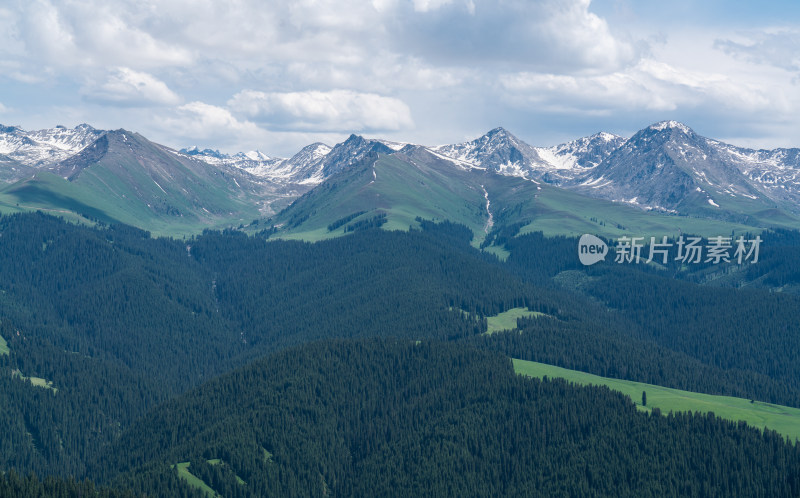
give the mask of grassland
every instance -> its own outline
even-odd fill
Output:
[[[1,336],[0,337],[0,355],[8,355],[10,352],[10,350],[5,339]]]
[[[364,212],[362,216],[353,220],[371,218],[379,211],[387,215],[387,222],[383,228],[389,230],[408,230],[409,226],[417,226],[416,217],[437,221],[449,220],[472,227],[477,236],[484,236],[485,213],[480,211],[484,202],[482,193],[469,173],[419,161],[407,162],[391,155],[380,159],[373,165],[356,167],[332,181],[317,188],[312,195],[303,198],[276,220],[291,225],[293,219],[305,219],[300,225],[289,229],[282,237],[294,237],[310,240],[339,236],[344,234],[344,227],[328,232],[327,225],[353,213]]]
[[[552,378],[562,378],[580,385],[590,385],[605,386],[629,396],[640,409],[647,410],[658,408],[665,414],[671,412],[691,412],[714,413],[717,417],[734,421],[744,421],[749,425],[761,429],[768,428],[776,431],[793,441],[800,440],[800,409],[734,397],[713,395],[685,391],[637,382],[613,379],[535,362],[514,359],[513,362],[516,373],[539,378],[546,376]],[[646,392],[647,406],[642,407],[642,391]]]
[[[84,222],[93,219],[108,223],[123,222],[146,230],[157,236],[179,236],[199,233],[205,228],[222,228],[248,222],[259,216],[257,207],[236,199],[224,199],[221,193],[211,190],[206,199],[210,206],[217,205],[225,206],[234,214],[214,216],[202,213],[198,208],[185,202],[178,206],[187,216],[175,216],[156,212],[153,207],[136,197],[136,192],[105,170],[87,170],[81,182],[71,182],[46,171],[40,171],[32,178],[0,188],[0,213],[7,214],[38,210],[73,221]],[[149,185],[155,188],[153,181],[148,180]],[[172,198],[180,200],[180,195],[176,194]]]
[[[33,386],[39,387],[51,390],[54,394],[58,391],[53,382],[42,378],[36,377],[31,377],[25,376],[18,370],[12,371],[12,375],[21,379],[29,381]]]
[[[172,466],[173,468],[177,468],[178,476],[186,481],[188,485],[200,491],[210,497],[216,497],[220,496],[217,492],[201,479],[196,476],[189,471],[190,462],[182,462]],[[210,459],[206,461],[211,465],[223,465],[226,463],[220,459]],[[238,483],[242,485],[247,483],[238,476],[235,476]]]
[[[677,236],[682,233],[697,234],[707,236],[735,233],[739,234],[760,232],[762,227],[714,219],[676,215],[662,212],[648,211],[626,205],[588,197],[569,191],[544,185],[541,190],[537,190],[533,210],[532,222],[521,229],[521,234],[540,231],[547,235],[577,235],[589,233],[611,237],[618,237],[624,235],[651,236]]]
[[[514,308],[496,315],[487,317],[487,330],[484,334],[493,334],[493,333],[505,330],[513,330],[517,328],[517,319],[525,317],[536,317],[544,315],[543,313],[530,311],[526,308]]]
[[[186,481],[188,485],[199,490],[209,497],[215,497],[219,496],[215,491],[202,480],[197,477],[188,470],[191,462],[184,462],[174,465],[177,468],[178,476]]]

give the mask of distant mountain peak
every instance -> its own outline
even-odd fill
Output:
[[[509,131],[502,127],[496,127],[485,134],[488,136],[512,136],[512,135]]]
[[[647,130],[661,131],[669,129],[676,129],[690,135],[694,134],[693,130],[684,124],[677,121],[671,120],[665,120],[653,124],[648,127]]]
[[[595,139],[601,139],[607,142],[616,141],[620,140],[622,138],[619,136],[611,133],[605,132],[598,132],[588,137],[590,140]]]
[[[371,139],[366,139],[360,135],[351,134],[349,138],[343,143],[335,145],[325,157],[320,161],[321,169],[319,170],[322,178],[327,178],[333,174],[346,169],[357,163],[372,153],[383,154],[387,155],[396,152],[380,141]]]
[[[191,146],[191,147],[180,149],[180,153],[191,156],[201,156],[218,158],[220,159],[227,158],[227,155],[223,154],[218,150],[206,148],[207,149],[201,149],[197,146]]]
[[[239,153],[244,157],[251,160],[256,161],[267,161],[271,159],[271,157],[265,154],[258,150],[255,150],[243,153]]]
[[[9,134],[23,131],[20,127],[16,126],[8,126],[0,124],[0,133],[9,133]]]
[[[490,143],[500,143],[513,145],[518,145],[521,141],[513,134],[503,127],[496,127],[488,132],[477,140]]]
[[[365,141],[365,139],[363,136],[352,133],[344,143],[361,142]]]
[[[88,125],[83,124],[73,129],[67,128],[62,125],[47,129],[27,131],[17,126],[0,126],[0,153],[28,167],[39,168],[53,165],[75,154],[95,141],[106,132],[101,130],[97,130]]]

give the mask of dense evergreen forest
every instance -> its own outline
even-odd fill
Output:
[[[74,480],[52,477],[41,479],[34,475],[22,476],[12,470],[7,473],[0,473],[0,496],[19,498],[34,498],[51,497],[66,498],[81,497],[112,498],[132,498],[136,495],[128,491],[121,491],[106,487],[98,487],[88,480],[78,482]]]
[[[278,353],[206,384],[162,406],[127,431],[100,459],[107,472],[123,472],[118,484],[153,493],[151,478],[141,481],[129,472],[142,462],[191,460],[190,468],[225,496],[473,496],[791,496],[800,493],[800,447],[789,445],[776,433],[748,429],[710,416],[690,415],[667,416],[639,413],[629,399],[606,389],[573,387],[561,380],[543,381],[516,376],[508,358],[452,344],[374,339],[318,342]]]
[[[0,360],[0,471],[9,469],[0,486],[89,486],[83,479],[139,492],[194,495],[170,466],[185,461],[225,496],[294,493],[370,494],[369,490],[415,489],[452,494],[471,489],[479,494],[518,493],[531,488],[558,494],[587,489],[599,495],[662,495],[679,488],[700,495],[797,495],[797,446],[783,444],[778,437],[701,416],[650,417],[637,414],[629,402],[601,389],[578,389],[559,383],[514,378],[507,357],[529,359],[603,375],[691,390],[800,406],[800,335],[795,321],[800,312],[798,264],[800,235],[794,232],[765,233],[761,262],[748,267],[700,265],[694,268],[612,265],[581,266],[576,257],[577,239],[515,234],[514,226],[491,235],[511,253],[505,262],[470,246],[471,231],[458,225],[421,221],[419,230],[388,232],[366,224],[339,238],[316,243],[268,240],[229,229],[180,240],[151,238],[148,233],[122,225],[76,226],[40,213],[0,217],[0,333],[9,351]],[[544,434],[567,434],[582,427],[564,422],[594,404],[621,417],[616,426],[593,428],[600,440],[584,439],[527,455],[491,428],[490,419],[538,449]],[[684,447],[695,437],[735,455],[702,462],[682,452],[659,468],[654,455],[666,458],[655,446]],[[519,330],[483,336],[487,317],[518,306],[546,315],[519,321]],[[411,384],[444,395],[438,384],[452,389],[440,403],[406,388]],[[688,475],[684,480],[662,480],[638,464],[647,461],[671,476]],[[749,455],[774,451],[773,464],[760,466]],[[255,468],[251,458],[263,450],[272,456]],[[493,400],[473,415],[469,400]],[[534,470],[544,461],[557,463],[546,476]],[[730,479],[726,468],[747,468],[748,474]],[[593,467],[610,457],[616,468],[602,471]],[[26,476],[31,474],[68,478],[53,482]],[[699,465],[707,474],[686,474],[689,465]],[[176,427],[164,426],[157,417],[174,417]],[[517,420],[518,409],[541,422]],[[258,420],[286,428],[281,436]],[[458,434],[441,433],[445,419]],[[495,460],[474,457],[481,447]],[[209,445],[193,444],[202,433]],[[386,400],[386,408],[374,408],[375,400]],[[640,453],[616,454],[630,446]],[[408,414],[417,409],[431,420]]]

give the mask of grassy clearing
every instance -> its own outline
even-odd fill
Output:
[[[640,410],[648,410],[657,407],[665,414],[671,412],[698,412],[707,413],[712,412],[718,417],[734,421],[743,421],[754,427],[774,430],[793,441],[800,440],[800,409],[734,397],[713,395],[685,391],[637,382],[613,379],[535,362],[513,359],[515,371],[519,374],[540,378],[544,376],[562,378],[580,385],[603,385],[629,396]],[[647,406],[642,407],[642,391],[646,392]]]
[[[489,334],[505,330],[513,330],[517,328],[517,319],[525,317],[536,317],[543,316],[543,313],[530,311],[526,308],[514,308],[494,316],[487,317],[487,331],[484,333]]]
[[[177,467],[178,476],[186,481],[188,485],[199,490],[210,497],[215,497],[219,496],[215,491],[202,480],[191,473],[188,469],[190,465],[190,462],[181,462],[172,467]]]
[[[33,386],[39,387],[51,390],[54,394],[59,390],[54,387],[54,382],[42,378],[36,377],[28,377],[23,375],[19,370],[12,371],[12,376],[20,378],[22,380],[26,380],[30,382]]]
[[[510,252],[503,247],[492,245],[482,249],[486,252],[494,255],[498,257],[498,259],[505,262],[510,255]]]
[[[0,337],[0,355],[8,355],[10,352],[10,350],[5,339],[1,336]]]

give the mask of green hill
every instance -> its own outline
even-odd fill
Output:
[[[160,234],[199,233],[203,228],[236,225],[247,222],[259,216],[259,204],[269,197],[267,188],[241,172],[224,170],[176,154],[135,133],[119,130],[109,132],[78,154],[48,170],[38,171],[32,176],[0,189],[0,208],[7,211],[26,210],[41,210],[74,218],[125,223]]]
[[[205,385],[160,407],[132,428],[100,458],[116,481],[143,492],[153,492],[157,483],[179,478],[173,471],[164,471],[167,462],[189,462],[192,474],[219,495],[298,496],[466,496],[593,494],[599,496],[651,496],[669,494],[779,495],[800,492],[800,448],[785,443],[779,434],[744,428],[721,419],[700,415],[651,416],[638,410],[626,397],[604,388],[573,387],[562,381],[542,381],[516,376],[508,358],[439,343],[368,340],[313,343],[265,358]]]
[[[336,222],[368,220],[378,215],[386,215],[385,229],[406,229],[410,226],[418,226],[418,218],[437,221],[446,220],[469,227],[474,235],[473,245],[478,246],[493,229],[516,225],[521,234],[537,231],[550,235],[576,235],[590,233],[611,237],[624,235],[647,236],[676,236],[682,233],[708,235],[754,233],[770,226],[800,226],[800,222],[786,214],[780,217],[758,216],[742,217],[739,223],[722,219],[681,216],[655,211],[646,211],[626,205],[589,197],[545,184],[474,169],[459,169],[421,149],[411,149],[389,155],[371,155],[349,169],[333,176],[294,202],[271,221],[279,230],[279,237],[317,240],[342,235],[347,231],[347,223]]]
[[[667,485],[662,479],[678,468],[690,488],[713,478],[730,494],[757,494],[769,471],[794,472],[793,450],[770,432],[771,450],[749,446],[749,429],[699,416],[647,417],[621,396],[597,389],[583,391],[559,382],[542,383],[516,378],[507,357],[521,358],[594,373],[694,391],[800,406],[797,321],[800,297],[758,288],[746,290],[699,284],[672,267],[661,269],[610,264],[584,268],[576,260],[576,239],[530,233],[514,238],[504,262],[468,245],[474,232],[465,226],[421,220],[411,231],[373,229],[355,216],[333,230],[359,226],[346,236],[311,243],[250,237],[238,230],[212,231],[184,240],[158,238],[126,225],[76,226],[41,213],[0,217],[0,333],[9,348],[0,361],[0,467],[44,475],[87,477],[100,484],[178,496],[192,492],[172,466],[188,462],[192,474],[221,495],[361,494],[426,489],[489,495],[513,494],[514,489],[542,489],[550,495],[552,482],[583,491],[598,480],[619,483],[597,492],[613,496],[651,488],[660,496]],[[798,234],[765,232],[763,260],[743,280],[787,287],[797,282]],[[716,467],[746,469],[740,481],[690,472]],[[678,444],[679,448],[719,448],[710,461],[699,461],[694,450],[659,453]],[[34,386],[15,372],[52,382],[57,391]],[[638,447],[637,433],[649,446],[628,455],[608,448]],[[764,450],[777,452],[769,465],[759,467]],[[762,494],[782,493],[765,487]]]

